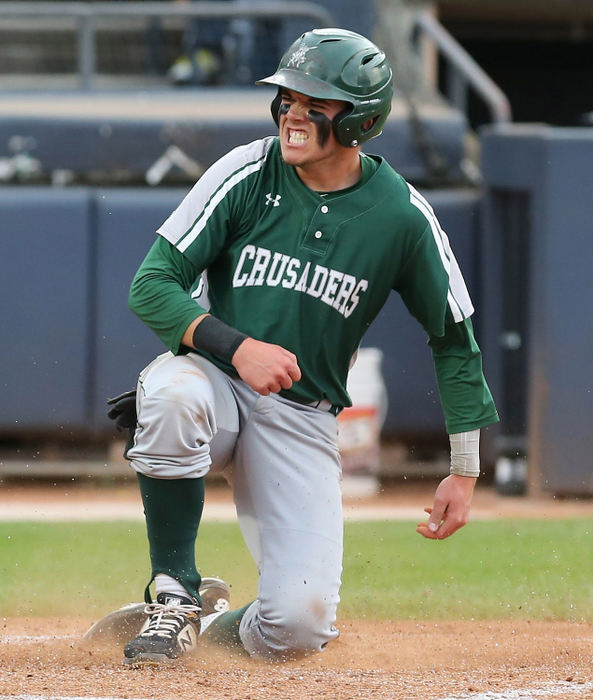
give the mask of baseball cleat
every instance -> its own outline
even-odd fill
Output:
[[[85,634],[83,638],[85,642],[116,644],[124,644],[137,637],[147,620],[146,602],[135,602],[127,604],[105,616],[93,624]],[[230,609],[230,591],[228,585],[220,579],[212,577],[204,577],[201,582],[199,592],[202,603],[202,617],[218,612],[223,612]]]
[[[167,663],[177,660],[184,654],[190,653],[196,648],[200,630],[200,608],[193,599],[161,592],[157,597],[157,602],[146,605],[145,610],[147,617],[145,624],[139,634],[124,647],[124,664],[132,667],[153,664]]]

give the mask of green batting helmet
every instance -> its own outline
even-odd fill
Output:
[[[392,81],[392,72],[384,53],[373,43],[359,34],[342,29],[326,28],[309,31],[303,34],[294,42],[283,56],[276,73],[255,83],[277,85],[280,93],[272,103],[272,115],[278,125],[281,88],[286,88],[319,99],[329,99],[345,101],[351,105],[333,118],[333,131],[339,143],[348,147],[354,147],[380,134],[390,111],[393,92]],[[364,129],[362,125],[374,118],[371,128]]]

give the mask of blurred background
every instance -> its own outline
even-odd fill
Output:
[[[367,152],[381,154],[429,200],[450,239],[476,306],[474,325],[502,422],[482,432],[483,475],[502,494],[548,493],[561,496],[593,496],[593,281],[593,175],[593,6],[586,0],[459,0],[321,0],[317,2],[228,0],[159,2],[15,2],[0,0],[0,316],[0,479],[124,479],[130,471],[121,456],[122,440],[106,418],[106,399],[134,387],[139,370],[163,349],[158,339],[127,310],[128,286],[158,227],[209,165],[234,146],[275,132],[268,106],[274,94],[252,82],[274,71],[284,49],[304,30],[337,25],[368,35],[386,51],[393,65],[397,92],[384,135],[366,145]],[[390,479],[421,479],[448,474],[448,444],[426,336],[394,294],[364,339],[368,374],[352,378],[354,408],[341,414],[345,473],[375,489]]]

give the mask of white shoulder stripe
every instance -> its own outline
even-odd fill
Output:
[[[273,140],[269,138],[256,141],[248,145],[237,147],[228,153],[207,169],[180,204],[157,231],[181,251],[185,251],[204,228],[216,207],[233,186],[263,165]]]
[[[429,225],[444,268],[449,278],[448,303],[455,321],[459,322],[472,315],[474,309],[460,269],[456,259],[451,249],[447,235],[442,229],[432,208],[422,195],[408,183],[410,194],[410,202],[424,215]]]
[[[195,240],[206,226],[211,215],[217,206],[231,190],[235,186],[251,174],[259,169],[263,166],[264,158],[251,164],[236,173],[223,184],[209,201],[205,207],[202,214],[177,247],[183,253]]]
[[[449,274],[450,268],[450,258],[451,252],[447,242],[447,250],[444,243],[443,236],[446,241],[447,238],[441,228],[432,208],[424,198],[409,184],[410,192],[410,201],[416,208],[420,210],[427,220],[429,224],[444,267]]]

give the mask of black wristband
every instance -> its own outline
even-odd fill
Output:
[[[193,344],[196,349],[203,350],[210,353],[220,359],[232,364],[232,357],[239,346],[248,336],[229,326],[220,320],[213,316],[207,314],[196,327],[193,333],[192,340]]]

